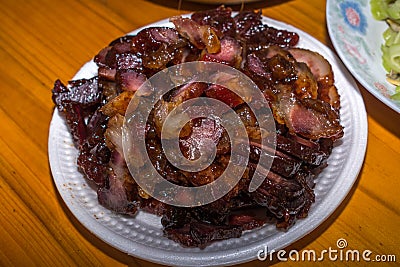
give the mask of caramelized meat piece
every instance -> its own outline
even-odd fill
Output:
[[[252,22],[250,27],[248,28],[244,26],[240,32],[239,39],[244,43],[246,43],[247,51],[256,51],[261,49],[266,48],[271,45],[277,45],[281,47],[293,47],[299,42],[299,37],[297,33],[292,32],[284,30],[280,30],[261,23],[260,25],[256,22]],[[247,23],[242,23],[245,25]]]
[[[56,80],[52,93],[53,102],[55,102],[60,112],[64,112],[67,111],[64,105],[67,103],[73,103],[79,105],[84,109],[100,104],[101,98],[101,92],[98,87],[97,81],[97,77],[89,79],[83,79],[74,81],[70,81],[66,87],[60,80]]]
[[[108,174],[105,186],[99,187],[97,191],[99,203],[104,206],[119,213],[129,215],[133,215],[137,212],[139,203],[138,192],[137,193],[138,187],[129,188],[134,191],[129,192],[129,196],[136,195],[136,200],[132,201],[128,199],[127,187],[125,185],[126,179],[130,179],[128,170],[121,154],[114,151],[110,166],[112,168],[108,170]]]
[[[308,98],[300,100],[293,97],[289,98],[285,97],[280,102],[280,112],[282,112],[287,126],[291,132],[314,140],[321,138],[330,138],[337,139],[343,136],[343,128],[340,124],[340,120],[336,111],[327,103],[317,99],[312,99]]]
[[[214,30],[208,25],[201,25],[197,23],[193,20],[188,18],[178,17],[172,17],[170,20],[175,26],[177,30],[181,35],[189,40],[189,42],[199,49],[206,49],[208,53],[218,53],[221,49],[220,42],[218,37]]]
[[[241,65],[242,57],[242,48],[237,40],[234,39],[230,37],[223,37],[220,42],[221,48],[219,52],[214,54],[205,52],[201,59],[201,60],[214,62],[229,65],[237,68]]]
[[[259,204],[267,207],[270,212],[275,215],[278,220],[277,226],[283,228],[287,228],[293,224],[297,216],[302,213],[306,208],[307,212],[309,207],[314,200],[314,194],[310,195],[309,192],[307,184],[302,184],[294,180],[288,180],[270,171],[261,186],[256,191],[252,193],[254,200]]]
[[[52,93],[52,98],[60,113],[64,115],[73,137],[75,144],[82,145],[87,137],[87,127],[84,119],[97,108],[101,101],[102,95],[97,82],[97,77],[90,79],[83,79],[69,82],[67,87],[60,80],[56,80]]]
[[[221,6],[216,9],[204,11],[199,11],[192,14],[191,19],[198,23],[200,25],[207,25],[211,26],[218,36],[218,37],[222,38],[224,36],[236,37],[236,26],[235,21],[232,17],[232,9],[228,7]]]
[[[296,48],[292,48],[288,50],[294,57],[298,62],[304,62],[309,67],[317,82],[318,86],[318,98],[325,102],[329,103],[335,110],[339,109],[340,105],[339,95],[336,88],[334,84],[334,77],[331,65],[323,56],[316,52],[305,49]]]
[[[125,69],[127,70],[122,70],[117,72],[116,79],[117,84],[120,88],[123,91],[127,91],[136,92],[140,87],[147,79],[145,75],[134,70],[130,69]],[[146,92],[149,94],[152,92]]]
[[[97,185],[101,186],[105,184],[106,180],[106,176],[108,165],[110,159],[111,153],[105,143],[104,135],[108,121],[108,118],[100,112],[96,111],[91,117],[87,126],[86,127],[86,131],[87,135],[85,139],[81,144],[78,158],[77,163],[82,172],[85,174],[88,179],[94,181]]]
[[[190,122],[190,134],[183,138],[180,138],[179,142],[181,150],[183,154],[187,159],[192,160],[197,160],[200,156],[200,151],[211,149],[210,145],[217,145],[223,133],[224,129],[218,122],[207,118],[196,118]]]
[[[241,97],[240,97],[230,90],[229,89],[222,86],[213,84],[208,87],[205,92],[206,96],[207,96],[211,98],[217,99],[223,102],[229,106],[233,108],[236,107],[244,102]]]
[[[249,31],[262,25],[262,15],[261,10],[257,10],[259,11],[244,11],[237,14],[234,18],[235,24],[236,22],[236,27],[237,33],[239,37],[245,38]]]

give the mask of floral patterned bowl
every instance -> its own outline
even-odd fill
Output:
[[[386,81],[386,72],[382,65],[382,58],[381,46],[383,42],[382,34],[387,28],[386,22],[378,21],[373,18],[370,9],[369,0],[328,0],[326,11],[328,31],[334,46],[339,56],[343,62],[356,79],[371,93],[381,101],[396,111],[400,113],[400,102],[391,99],[390,96],[395,93],[395,87]]]

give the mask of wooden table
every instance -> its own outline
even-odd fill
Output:
[[[178,1],[104,0],[66,0],[62,1],[46,0],[25,1],[19,0],[2,0],[0,11],[0,127],[0,266],[157,266],[152,263],[126,255],[103,242],[82,226],[64,204],[54,184],[48,162],[47,146],[49,125],[54,106],[51,100],[51,88],[56,78],[67,81],[73,77],[76,71],[110,41],[140,26],[174,15],[211,7],[203,5],[184,2],[178,12]],[[339,238],[346,238],[350,248],[361,250],[369,249],[376,254],[394,254],[400,262],[400,115],[385,106],[359,85],[368,113],[368,144],[365,161],[355,186],[344,202],[329,219],[313,232],[286,249],[313,249],[320,252],[334,246]],[[319,0],[302,1],[298,0],[288,1],[271,0],[252,4],[246,4],[245,8],[263,8],[263,15],[289,23],[307,32],[333,49],[326,29],[325,1]],[[255,261],[242,266],[267,266],[268,262]],[[340,262],[325,261],[324,264],[339,264]],[[301,262],[305,267],[311,263]],[[241,6],[233,6],[237,11]]]

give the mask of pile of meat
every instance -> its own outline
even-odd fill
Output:
[[[205,247],[213,241],[242,236],[242,232],[273,222],[278,228],[286,229],[295,223],[296,219],[306,217],[314,199],[314,179],[325,167],[335,141],[343,136],[343,128],[340,124],[339,111],[340,101],[330,64],[318,53],[295,47],[300,37],[296,33],[278,29],[263,24],[260,11],[243,11],[233,17],[231,9],[222,6],[214,10],[197,12],[188,17],[174,17],[170,19],[175,27],[149,27],[134,35],[124,36],[112,42],[95,56],[94,60],[98,67],[98,75],[92,78],[71,81],[66,85],[59,80],[54,83],[53,100],[68,125],[79,153],[77,164],[86,177],[96,185],[99,203],[120,214],[135,215],[138,209],[160,215],[165,236],[185,246],[194,247]],[[202,138],[213,139],[217,148],[217,156],[209,167],[196,173],[189,173],[178,169],[167,160],[161,145],[160,128],[171,106],[175,106],[187,100],[202,96],[217,99],[227,104],[240,116],[246,128],[250,142],[250,158],[245,172],[237,185],[221,199],[203,206],[188,208],[171,206],[157,201],[138,186],[128,170],[122,151],[122,127],[127,106],[140,85],[157,72],[173,65],[193,61],[211,61],[229,65],[249,76],[258,86],[270,105],[276,124],[277,138],[276,149],[270,171],[265,171],[265,179],[258,189],[250,193],[248,188],[261,154],[268,153],[268,147],[260,145],[260,129],[253,113],[243,99],[226,88],[217,85],[195,82],[178,87],[163,97],[151,113],[146,126],[146,142],[148,154],[154,166],[165,179],[181,186],[198,186],[212,182],[223,172],[229,160],[230,144],[226,131],[211,118],[198,118],[190,122],[180,136],[181,151],[190,160],[195,159]],[[143,91],[144,96],[151,96],[153,91]]]

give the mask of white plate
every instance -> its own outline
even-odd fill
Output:
[[[355,1],[339,0],[328,0],[326,9],[327,23],[329,34],[333,44],[339,56],[349,70],[360,83],[374,96],[394,110],[400,113],[400,101],[391,100],[390,95],[394,94],[395,86],[386,81],[386,72],[382,65],[382,55],[381,46],[383,42],[382,33],[388,28],[386,23],[382,21],[378,21],[373,18],[370,9],[369,0],[359,0]]]
[[[326,57],[332,65],[335,76],[336,84],[340,93],[342,106],[340,110],[342,122],[344,129],[344,136],[340,143],[334,150],[328,161],[329,165],[318,177],[315,190],[316,196],[316,203],[311,207],[308,218],[297,221],[295,225],[286,232],[278,231],[274,225],[269,225],[244,233],[241,238],[234,238],[214,243],[204,249],[192,248],[184,248],[171,240],[163,237],[162,228],[159,217],[141,212],[134,218],[118,215],[98,205],[96,192],[91,188],[77,169],[76,161],[77,151],[73,145],[71,136],[64,121],[55,110],[50,126],[49,141],[49,154],[50,164],[54,180],[61,196],[71,211],[84,226],[105,242],[126,253],[150,261],[167,265],[200,266],[228,265],[250,261],[257,258],[257,252],[267,246],[269,251],[282,249],[309,233],[319,225],[337,208],[348,193],[357,177],[363,162],[366,148],[367,136],[367,120],[364,104],[355,82],[340,61],[330,49],[306,33],[292,26],[264,17],[263,22],[275,27],[297,32],[300,36],[299,46],[317,51]],[[80,70],[74,78],[91,77],[96,75],[96,66],[93,62],[89,62]],[[173,26],[165,20],[150,26]]]

